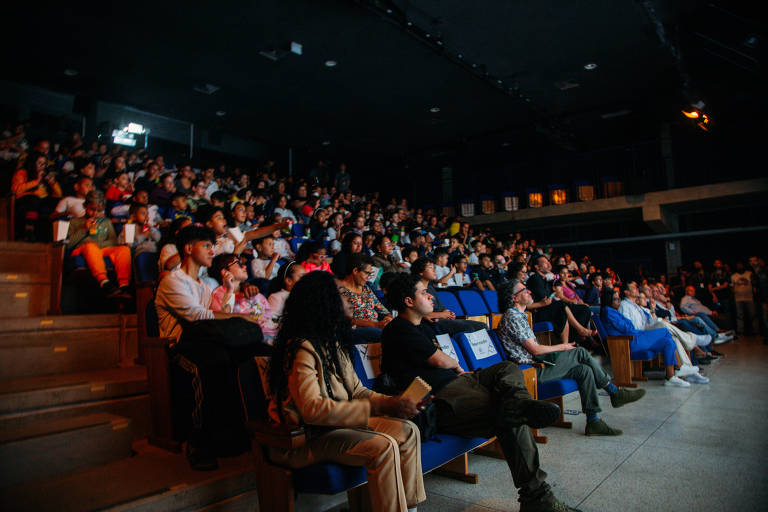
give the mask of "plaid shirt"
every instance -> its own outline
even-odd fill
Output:
[[[505,351],[509,360],[513,361],[519,364],[531,364],[535,362],[532,356],[521,343],[525,340],[532,339],[536,342],[535,336],[531,328],[528,323],[527,315],[516,308],[510,307],[506,311],[500,323],[498,330],[499,337]]]

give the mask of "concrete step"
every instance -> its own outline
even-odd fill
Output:
[[[6,487],[49,478],[69,473],[78,469],[101,465],[131,456],[131,419],[109,414],[99,413],[51,421],[39,422],[21,428],[0,430],[0,487]]]
[[[137,350],[135,315],[73,315],[72,317],[60,316],[4,319],[0,328],[0,381],[20,378],[112,368],[116,367],[121,359],[121,342],[124,350],[123,358],[128,359],[135,355]]]
[[[4,512],[29,511],[77,512],[95,510],[109,510],[139,512],[196,510],[233,499],[239,496],[252,500],[256,482],[251,454],[245,454],[238,457],[219,459],[220,469],[209,472],[197,472],[190,469],[184,455],[172,453],[150,446],[145,442],[134,443],[135,456],[45,480],[0,489],[0,507]],[[232,510],[228,508],[213,508],[210,510]]]
[[[30,377],[0,381],[0,415],[79,403],[146,394],[148,390],[146,366],[131,366],[127,367],[36,377]]]

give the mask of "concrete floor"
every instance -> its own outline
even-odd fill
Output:
[[[759,338],[741,338],[738,342],[717,347],[728,356],[705,368],[704,373],[711,378],[711,383],[684,389],[662,387],[662,380],[650,380],[639,385],[648,392],[641,401],[613,411],[607,396],[601,396],[602,417],[609,425],[624,430],[622,437],[588,438],[583,435],[585,420],[584,414],[566,416],[574,425],[572,430],[549,428],[542,430],[549,438],[548,444],[539,446],[542,467],[548,474],[548,481],[559,498],[584,512],[607,511],[738,511],[768,510],[768,370],[768,346]],[[420,512],[459,512],[518,511],[516,492],[504,461],[470,454],[470,469],[481,478],[476,486],[433,475],[425,476],[428,501],[419,507]],[[566,397],[565,410],[581,410],[577,392]],[[301,509],[320,510],[322,501],[300,499]],[[339,504],[326,501],[333,509],[344,509]]]

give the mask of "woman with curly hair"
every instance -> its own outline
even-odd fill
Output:
[[[421,465],[419,431],[415,425],[403,418],[413,417],[418,411],[418,405],[407,398],[376,393],[364,387],[355,373],[348,351],[351,347],[352,330],[333,276],[325,272],[311,272],[296,283],[287,299],[269,370],[269,386],[271,394],[270,417],[276,422],[286,425],[304,425],[309,434],[305,446],[292,450],[273,449],[271,455],[274,461],[298,469],[321,461],[366,467],[374,511],[404,511],[425,500]]]

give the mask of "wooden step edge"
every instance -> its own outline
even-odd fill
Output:
[[[7,429],[0,429],[0,445],[4,445],[47,436],[85,429],[107,424],[111,425],[113,430],[120,430],[126,428],[130,425],[131,419],[107,413],[94,413],[55,420],[43,420],[21,428]]]
[[[147,380],[147,370],[145,365],[133,365],[103,370],[96,370],[58,374],[36,377],[25,377],[0,381],[0,402],[5,397],[21,394],[40,392],[50,392],[88,386],[92,392],[102,391],[104,386],[115,385],[120,385]]]

